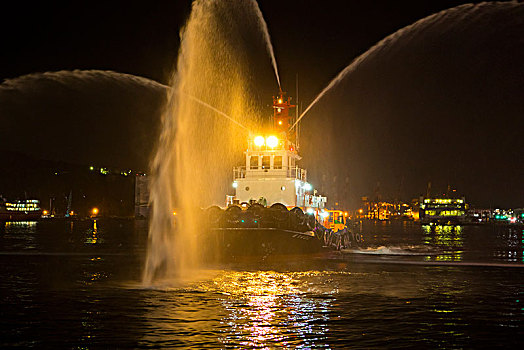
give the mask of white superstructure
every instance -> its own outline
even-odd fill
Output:
[[[270,133],[249,136],[248,147],[245,153],[245,165],[233,168],[235,195],[227,198],[228,205],[233,204],[251,203],[256,202],[266,206],[270,206],[276,203],[281,203],[287,207],[300,207],[305,211],[310,208],[314,210],[323,209],[327,201],[326,197],[320,196],[307,181],[307,172],[296,165],[301,158],[298,153],[296,144],[290,140],[297,137],[289,130],[290,122],[295,118],[289,116],[289,108],[294,107],[288,98],[286,101],[283,92],[274,100],[274,127]]]

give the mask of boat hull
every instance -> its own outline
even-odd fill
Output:
[[[301,232],[277,228],[214,228],[210,230],[212,237],[209,241],[214,242],[220,256],[230,257],[241,256],[265,256],[275,254],[298,254],[319,252],[322,248],[322,241],[318,239],[312,231]]]

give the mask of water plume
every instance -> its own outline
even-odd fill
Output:
[[[271,59],[272,64],[275,74],[279,88],[281,88],[281,84],[279,75],[275,56],[274,51],[268,29],[267,24],[259,7],[257,1],[253,0],[251,2],[257,17],[259,27],[263,34],[266,46]]]
[[[403,28],[386,37],[373,46],[364,53],[358,57],[338,74],[316,97],[301,114],[291,128],[295,127],[308,112],[322,97],[352,73],[358,69],[363,63],[378,56],[383,53],[388,52],[393,48],[398,48],[400,41],[406,43],[413,39],[422,35],[431,30],[438,30],[441,35],[457,26],[462,26],[464,27],[473,23],[480,18],[500,9],[522,9],[524,5],[516,2],[492,3],[485,2],[478,4],[465,4],[450,9],[444,10],[419,20],[414,23]],[[446,26],[441,26],[442,22],[446,22]]]
[[[232,1],[200,0],[193,3],[190,17],[181,32],[181,42],[176,71],[173,76],[166,107],[162,117],[162,129],[156,154],[152,163],[152,179],[150,189],[152,210],[147,257],[142,281],[146,286],[184,279],[201,266],[202,227],[202,214],[201,209],[213,204],[222,204],[230,184],[231,167],[236,163],[236,155],[242,154],[246,138],[246,129],[237,127],[254,123],[252,116],[259,115],[258,110],[248,102],[252,93],[250,66],[242,46],[247,42],[252,42],[252,38],[248,38],[243,23],[254,23],[253,3]]]

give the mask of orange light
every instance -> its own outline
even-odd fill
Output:
[[[359,209],[359,213],[363,213],[363,209]]]
[[[178,214],[175,212],[173,212],[173,216],[176,216]]]
[[[279,99],[278,102],[280,105],[282,103],[282,99]]]
[[[44,214],[42,215],[48,215],[48,211],[46,210],[45,209],[42,213]]]
[[[92,214],[95,215],[97,215],[99,213],[99,209],[97,208],[93,208],[92,210]]]
[[[278,122],[279,125],[282,125],[282,121],[280,119]]]

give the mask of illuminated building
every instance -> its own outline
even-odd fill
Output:
[[[464,197],[460,198],[425,198],[421,197],[420,202],[420,221],[423,223],[463,223],[466,219],[466,211],[468,207]]]
[[[498,208],[493,211],[492,216],[492,220],[497,223],[510,224],[520,224],[524,223],[524,209],[521,208],[517,209],[500,209]]]
[[[417,211],[413,209],[412,205],[398,201],[394,203],[383,201],[369,201],[367,196],[362,198],[361,208],[357,210],[356,215],[357,218],[364,218],[374,220],[381,220],[381,221],[393,219],[402,219],[413,220],[417,218]]]
[[[524,224],[524,208],[518,208],[513,210],[514,214],[514,215],[516,218],[516,222],[522,224]]]
[[[486,223],[492,220],[492,210],[488,209],[470,208],[469,208],[467,212],[468,220],[472,223]]]
[[[14,220],[19,221],[30,220],[34,220],[40,217],[41,215],[40,201],[35,199],[31,199],[27,200],[18,200],[10,202],[8,201],[0,201],[0,219],[7,220]]]

